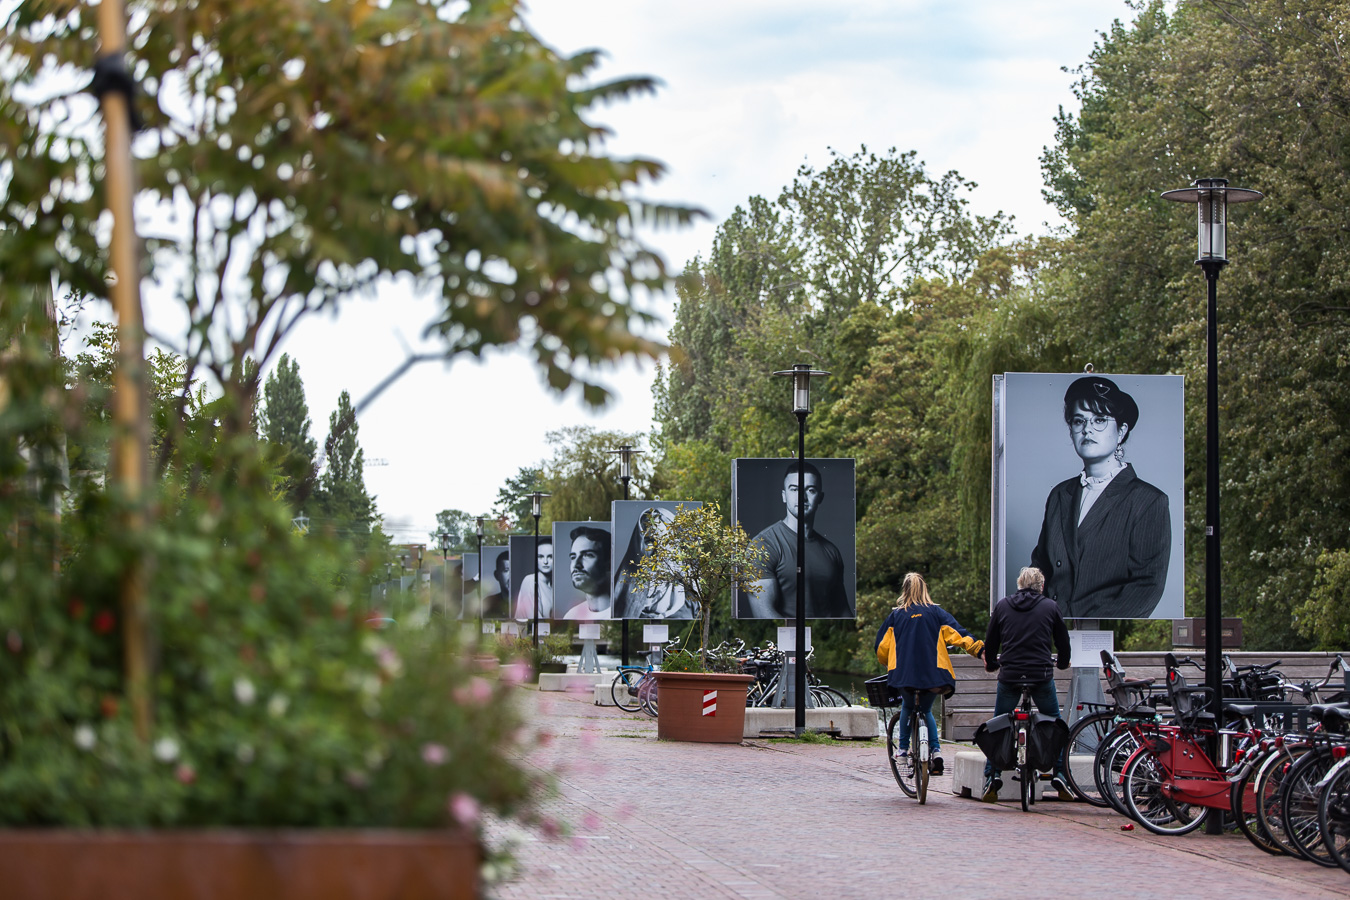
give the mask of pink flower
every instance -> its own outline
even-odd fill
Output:
[[[454,697],[456,701],[464,705],[485,705],[492,697],[492,686],[487,680],[481,677],[476,676],[471,678],[468,684],[457,688],[454,692]]]
[[[582,821],[582,825],[586,830],[593,831],[599,830],[601,823],[601,818],[593,811],[587,812]]]
[[[458,792],[450,796],[448,804],[449,812],[453,819],[461,825],[466,827],[472,825],[478,821],[480,814],[480,806],[475,798],[463,792]]]
[[[449,753],[448,748],[441,744],[428,742],[423,745],[421,752],[422,759],[427,765],[436,766],[442,765],[449,759]]]
[[[539,826],[541,831],[547,838],[552,839],[559,837],[562,831],[561,827],[557,821],[551,818],[545,818],[540,821]]]
[[[186,763],[182,763],[175,768],[175,778],[181,783],[185,785],[190,785],[194,783],[197,776],[193,767]]]
[[[503,683],[514,685],[524,683],[530,675],[530,668],[528,664],[522,661],[516,661],[501,666],[500,671],[500,677]]]
[[[582,749],[591,749],[595,746],[597,741],[595,733],[588,729],[581,734],[579,743]]]

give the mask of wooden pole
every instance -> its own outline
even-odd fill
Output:
[[[148,742],[152,730],[146,577],[141,538],[144,530],[143,502],[146,477],[148,446],[143,349],[144,331],[139,283],[138,242],[133,218],[134,178],[131,144],[132,131],[130,97],[122,89],[105,87],[100,97],[105,126],[105,193],[113,221],[110,249],[110,298],[117,321],[118,349],[114,379],[112,486],[126,507],[126,540],[132,549],[124,564],[119,587],[122,624],[125,681],[136,733],[143,742]],[[120,60],[125,53],[126,27],[123,0],[101,0],[97,11],[102,58]]]

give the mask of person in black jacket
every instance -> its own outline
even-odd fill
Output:
[[[1059,705],[1051,666],[1052,646],[1055,654],[1054,666],[1061,670],[1069,668],[1071,651],[1068,630],[1056,603],[1044,594],[1045,576],[1038,568],[1022,568],[1017,581],[1018,593],[1001,599],[992,613],[984,644],[985,670],[999,672],[994,715],[1006,714],[1015,709],[1021,697],[1018,681],[1036,681],[1031,693],[1032,699],[1041,714],[1059,717]],[[996,803],[1002,783],[999,773],[987,759],[982,800]],[[1064,800],[1071,799],[1061,762],[1051,782]]]

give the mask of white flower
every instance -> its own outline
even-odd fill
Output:
[[[240,744],[236,750],[236,757],[238,761],[244,764],[248,764],[252,762],[255,757],[255,750],[250,744]]]
[[[269,701],[267,709],[269,714],[274,718],[280,718],[285,715],[288,708],[289,702],[288,698],[282,694],[274,694]]]
[[[234,695],[237,701],[242,705],[248,706],[252,704],[256,698],[256,689],[250,680],[241,676],[234,681],[233,688]]]
[[[74,742],[79,749],[87,751],[92,750],[96,743],[96,734],[92,726],[87,724],[83,724],[76,727],[74,734]]]
[[[180,748],[178,742],[171,737],[166,736],[161,738],[154,743],[152,750],[155,759],[162,762],[171,762],[178,758]]]

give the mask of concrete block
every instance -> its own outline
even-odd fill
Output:
[[[603,681],[607,687],[612,675],[608,676],[601,674],[583,674],[571,672],[567,673],[539,673],[539,691],[544,692],[555,692],[586,693],[592,691],[593,687]]]
[[[845,738],[870,739],[879,735],[877,711],[869,707],[851,706],[847,707],[825,707],[806,710],[806,726],[808,730],[825,730]],[[792,731],[795,721],[795,709],[751,707],[746,709],[744,736],[749,738],[778,735]]]
[[[980,799],[984,780],[984,767],[986,758],[981,751],[957,751],[953,760],[946,752],[952,777],[952,791],[957,796]],[[1000,776],[1003,782],[1003,786],[999,793],[1000,802],[1007,801],[1020,802],[1020,783],[1012,778],[1012,771],[1003,771]],[[1037,802],[1044,800],[1058,801],[1058,795],[1048,781],[1038,781],[1039,794]]]
[[[595,684],[593,689],[594,701],[594,705],[613,707],[615,706],[612,695],[612,675],[604,680]]]

